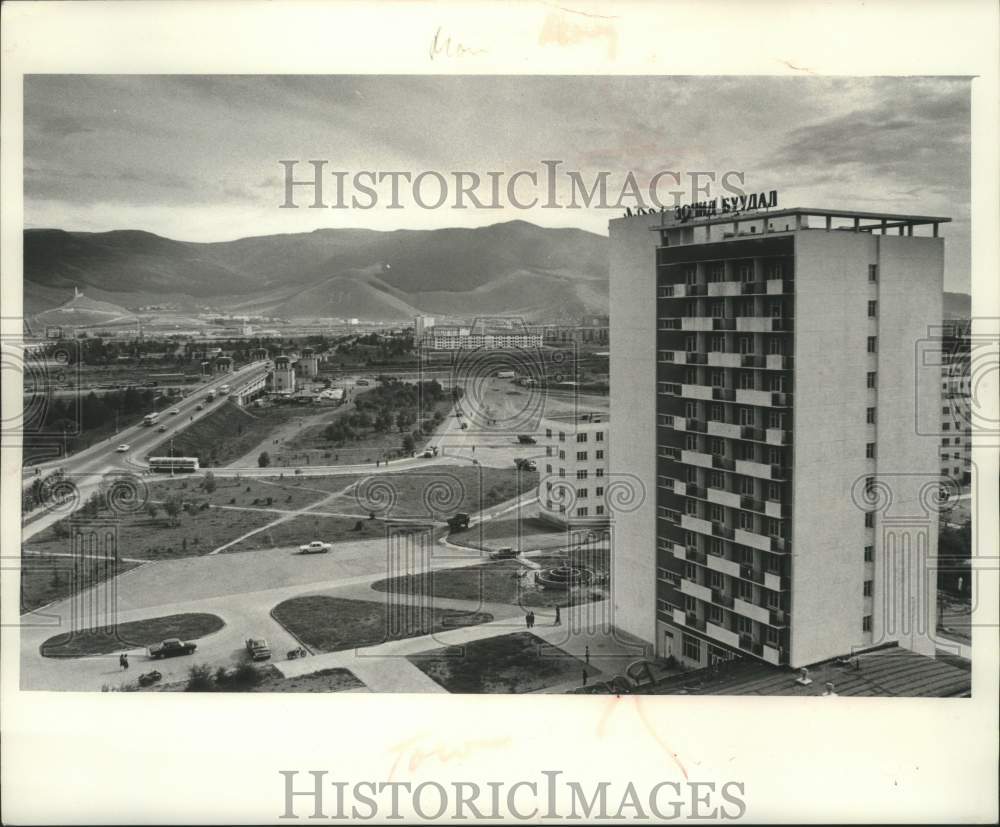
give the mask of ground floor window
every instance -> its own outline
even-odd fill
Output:
[[[683,635],[683,653],[685,658],[696,661],[700,661],[700,655],[701,643],[699,639],[688,635]]]

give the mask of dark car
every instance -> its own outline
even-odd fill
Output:
[[[149,647],[147,651],[150,658],[155,659],[191,654],[195,651],[197,647],[195,643],[183,641],[179,639],[174,638],[172,639],[167,639],[158,644]]]

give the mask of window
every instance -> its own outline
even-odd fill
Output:
[[[775,647],[779,645],[779,635],[778,630],[770,627],[766,627],[766,642],[768,646]]]
[[[576,510],[576,517],[584,517],[588,516],[588,507],[581,507]]]
[[[744,511],[739,511],[739,524],[741,529],[748,530],[753,530],[754,524],[753,516],[749,513]]]
[[[604,476],[604,469],[602,468],[597,468],[595,471],[595,476],[600,478]]]
[[[751,372],[747,371],[738,373],[738,388],[742,390],[750,390],[754,389],[754,377]]]
[[[578,470],[576,473],[576,480],[583,480],[587,479],[587,470]]]
[[[739,424],[743,426],[752,426],[754,422],[753,410],[749,408],[739,408]]]
[[[584,488],[577,489],[577,494],[578,498],[588,498],[588,489]]]
[[[697,450],[698,444],[698,438],[696,434],[690,433],[685,433],[685,450],[689,450],[692,451]]]
[[[588,433],[578,433],[576,436],[576,443],[583,443],[587,442],[588,438]]]
[[[595,514],[599,516],[604,515],[605,511],[605,509],[603,505],[598,505],[595,509]]]
[[[724,489],[724,475],[718,471],[711,471],[709,479],[709,487],[720,489]]]
[[[551,457],[553,454],[553,450],[552,446],[547,446],[546,449],[546,456]]]
[[[768,447],[768,463],[774,465],[781,464],[782,458],[782,454],[781,449],[774,447]]]
[[[768,346],[768,355],[783,355],[783,343],[779,337],[771,336],[773,337],[769,337]]]
[[[866,444],[866,458],[870,459],[875,457],[875,443],[871,442]]]
[[[765,601],[768,608],[775,609],[780,609],[780,595],[778,592],[770,590],[765,590]]]
[[[752,478],[748,477],[741,477],[740,479],[739,486],[741,494],[748,496],[752,496],[754,493],[754,482]]]
[[[753,269],[752,265],[746,264],[741,264],[739,267],[739,277],[741,282],[749,282],[753,281]]]
[[[872,632],[872,615],[863,616],[862,627],[863,632]]]
[[[724,371],[718,370],[713,370],[711,373],[711,383],[713,387],[721,388],[725,386],[725,376]]]
[[[553,434],[552,430],[549,428],[550,429],[546,429],[546,438],[551,439]]]
[[[767,496],[768,500],[775,501],[779,501],[781,492],[780,487],[777,483],[768,483]]]
[[[724,407],[720,404],[715,403],[710,406],[710,414],[709,418],[714,421],[718,421],[720,422],[724,421]]]
[[[738,598],[752,603],[753,595],[753,586],[749,583],[743,580],[736,580],[736,593]]]
[[[874,554],[873,546],[869,545],[864,547],[864,562],[873,562],[873,552]]]
[[[877,282],[878,278],[878,264],[872,264],[868,266],[868,281],[872,283]]]
[[[768,307],[768,315],[773,318],[780,318],[782,315],[783,309],[781,301],[770,301]]]
[[[877,315],[877,301],[873,300],[868,300],[868,318],[875,318]]]
[[[726,352],[725,343],[725,337],[722,335],[713,335],[711,339],[711,345],[710,350],[717,352]]]
[[[768,414],[768,427],[774,429],[784,429],[785,425],[785,414],[778,411],[771,410]]]
[[[709,605],[708,610],[708,621],[717,624],[722,623],[723,613],[720,607],[713,605]]]
[[[739,337],[738,344],[739,353],[744,354],[752,354],[754,349],[753,346],[753,337],[744,335]]]
[[[724,455],[725,449],[724,441],[722,439],[714,437],[710,439],[710,450],[712,454],[720,456]]]
[[[688,595],[684,595],[684,603],[685,611],[693,613],[695,612],[697,605],[697,601],[692,597]]]
[[[877,352],[877,337],[873,336],[869,336],[867,339],[867,352],[872,354]]]
[[[688,498],[685,502],[685,511],[687,515],[693,516],[697,516],[698,509],[697,501]]]
[[[696,484],[698,478],[697,469],[692,467],[686,467],[685,472],[686,482]],[[595,476],[601,476],[600,469],[599,469]]]
[[[566,456],[565,451],[561,450],[559,452],[559,457],[561,460],[565,460]]]
[[[546,467],[546,471],[547,475],[552,473],[552,468],[551,464],[547,464]]]
[[[583,451],[584,452],[577,452],[576,457],[577,461],[586,461],[587,459],[587,452]]]
[[[876,424],[876,410],[873,406],[866,409],[866,420],[867,424]]]
[[[873,580],[865,580],[863,584],[863,596],[868,597],[872,597],[873,587]]]
[[[716,504],[712,504],[710,508],[710,517],[712,521],[721,522],[724,518],[724,513],[722,507]]]
[[[689,367],[685,369],[685,384],[698,384],[698,374],[695,368]]]
[[[595,435],[595,441],[600,442],[604,442],[605,432],[603,431],[598,431]]]
[[[752,633],[752,621],[748,618],[741,615],[736,615],[737,621],[736,623],[737,630],[740,634],[744,634],[748,635]]]
[[[866,385],[868,389],[875,389],[877,386],[876,376],[876,372],[868,372],[866,378]]]
[[[697,418],[697,403],[693,402],[685,402],[685,417],[689,419],[693,418]],[[603,441],[603,433],[599,435],[598,441]]]
[[[565,442],[565,436],[566,436],[564,432],[559,432],[558,439],[559,442]]]
[[[874,527],[874,512],[866,512],[864,522],[866,528],[870,528]]]
[[[689,352],[696,351],[697,349],[697,337],[694,335],[690,335],[685,337],[685,350]]]
[[[688,581],[696,582],[697,577],[697,573],[694,564],[687,563],[685,564],[684,575],[685,579],[690,580]]]
[[[785,381],[785,375],[771,375],[769,379],[769,390],[777,392],[784,392],[786,386]]]
[[[950,423],[946,422],[942,423],[942,430],[945,431],[949,431],[950,429]]]
[[[711,588],[719,589],[723,588],[724,578],[721,572],[715,571],[714,570],[709,573],[709,584]]]
[[[596,487],[595,492],[595,496],[600,497],[604,495],[604,488],[602,487]]]
[[[696,268],[687,268],[685,271],[685,284],[692,285],[696,284],[697,278]]]
[[[782,278],[783,271],[782,262],[772,262],[768,264],[767,273],[768,279],[778,279]]]
[[[700,662],[701,656],[701,647],[699,639],[688,635],[683,635],[683,656],[687,659]]]
[[[595,459],[600,460],[604,459],[604,451],[602,450],[597,450],[595,453]]]
[[[772,518],[768,518],[768,534],[775,537],[784,537],[784,525],[780,520]]]

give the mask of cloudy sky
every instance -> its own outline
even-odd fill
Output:
[[[311,76],[30,76],[25,83],[25,226],[80,230],[141,229],[178,239],[204,241],[345,226],[384,229],[482,225],[518,218],[546,226],[574,226],[606,234],[608,221],[622,209],[514,209],[501,191],[502,210],[455,209],[454,188],[440,209],[421,209],[403,182],[399,209],[390,209],[390,181],[377,187],[379,202],[374,209],[307,209],[309,194],[295,194],[301,209],[278,209],[284,198],[282,159],[299,159],[297,177],[311,177],[307,159],[327,159],[326,171],[344,171],[346,200],[357,194],[350,181],[358,171],[441,172],[472,171],[481,177],[480,200],[490,203],[489,172],[533,171],[541,177],[537,190],[522,180],[518,198],[546,197],[542,160],[561,160],[560,173],[577,169],[589,187],[599,172],[608,171],[609,202],[615,203],[630,169],[642,185],[660,170],[680,172],[683,186],[661,178],[660,198],[669,202],[669,191],[690,189],[692,172],[742,172],[746,191],[779,190],[781,206],[837,207],[953,216],[946,228],[946,290],[969,289],[970,108],[968,80],[953,79],[549,77]],[[560,175],[557,201],[569,204],[568,179]],[[334,177],[326,179],[325,201],[335,201]],[[428,181],[424,201],[435,201],[438,188]]]

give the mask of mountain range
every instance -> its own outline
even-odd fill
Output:
[[[480,228],[382,232],[362,229],[322,229],[307,233],[249,237],[227,242],[199,243],[173,240],[143,231],[127,230],[93,233],[38,229],[24,231],[24,313],[48,324],[68,324],[87,317],[100,324],[144,305],[168,303],[182,312],[206,307],[244,314],[296,319],[331,317],[400,320],[422,313],[443,317],[470,318],[480,315],[519,315],[528,320],[575,320],[584,315],[608,313],[608,239],[579,229],[542,228],[524,221],[513,221]],[[944,318],[968,318],[972,310],[968,293],[944,293]],[[87,295],[68,300],[76,287]]]
[[[420,313],[457,317],[516,313],[531,320],[573,318],[592,313],[607,314],[608,298],[607,238],[580,230],[542,228],[521,220],[479,228],[383,232],[355,229],[325,229],[307,233],[250,237],[228,242],[200,243],[178,241],[135,230],[89,233],[49,229],[24,231],[25,312],[30,316],[60,306],[75,286],[94,299],[128,308],[167,302],[183,310],[207,306],[238,312],[288,318],[355,317],[367,319],[404,319]]]

